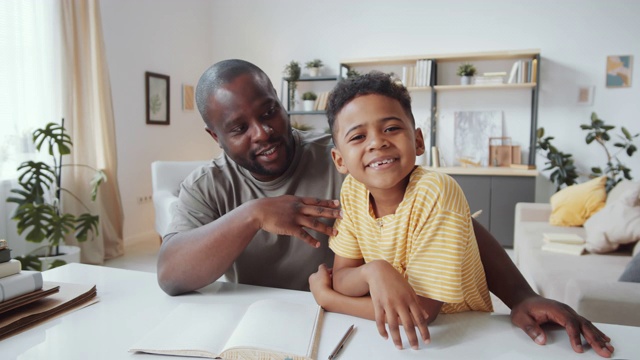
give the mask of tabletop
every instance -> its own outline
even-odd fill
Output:
[[[182,303],[250,303],[258,299],[271,298],[304,303],[314,302],[312,295],[308,292],[217,282],[198,291],[176,297],[168,296],[159,288],[155,274],[151,273],[80,264],[69,264],[43,273],[45,281],[69,282],[97,285],[99,302],[49,321],[21,333],[0,341],[0,358],[5,359],[129,359],[150,360],[175,357],[128,353],[129,348],[158,324],[166,314]],[[397,350],[391,341],[379,336],[374,322],[345,315],[326,312],[321,331],[318,359],[326,359],[349,326],[355,323],[356,329],[336,359],[462,359],[466,358],[483,359],[601,359],[591,348],[583,354],[574,353],[563,329],[548,329],[548,345],[538,346],[521,330],[512,325],[508,316],[476,312],[442,315],[429,327],[433,343],[412,351],[405,342],[405,350]],[[605,324],[596,325],[611,337],[616,350],[613,358],[633,359],[640,357],[640,327],[634,327]]]

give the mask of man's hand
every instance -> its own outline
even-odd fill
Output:
[[[613,346],[610,343],[610,338],[593,325],[590,321],[579,315],[575,311],[565,304],[539,296],[535,296],[524,300],[519,304],[513,307],[511,314],[512,323],[526,332],[537,344],[542,345],[546,344],[546,335],[539,325],[550,322],[552,322],[564,327],[570,339],[571,345],[575,352],[580,353],[584,351],[582,345],[581,334],[598,355],[606,358],[610,358],[614,350]]]
[[[380,335],[387,339],[388,335],[384,325],[387,323],[394,343],[398,349],[402,349],[402,341],[399,330],[399,324],[403,325],[405,333],[412,348],[419,349],[418,341],[415,330],[416,325],[422,336],[423,342],[428,344],[431,340],[427,325],[428,313],[422,308],[418,297],[413,289],[398,271],[393,268],[389,263],[383,260],[377,260],[366,264],[367,270],[367,280],[374,309],[377,327]]]
[[[325,200],[312,198],[299,197],[288,195],[271,198],[265,198],[257,200],[258,204],[261,209],[260,213],[259,224],[260,228],[268,232],[284,235],[288,235],[298,237],[316,248],[320,246],[318,240],[311,236],[305,229],[311,229],[330,236],[337,234],[336,230],[332,227],[320,221],[320,218],[335,219],[340,218],[339,200]]]

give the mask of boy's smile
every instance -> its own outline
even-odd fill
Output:
[[[421,130],[414,130],[414,125],[410,116],[404,110],[397,100],[385,96],[374,94],[369,94],[356,97],[344,106],[341,111],[337,114],[334,126],[336,148],[332,152],[332,156],[339,171],[343,173],[349,173],[357,180],[363,183],[375,198],[378,191],[384,190],[386,196],[391,195],[388,191],[399,194],[403,194],[410,174],[414,168],[416,155],[421,155],[424,151],[424,143]]]

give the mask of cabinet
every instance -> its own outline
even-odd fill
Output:
[[[282,102],[290,115],[321,115],[325,114],[325,110],[319,110],[309,111],[297,110],[290,102],[292,90],[291,87],[291,81],[286,78],[282,78],[281,85]],[[307,77],[303,76],[298,79],[295,83],[316,82],[328,82],[331,87],[335,84],[332,84],[338,80],[338,76],[327,76]],[[308,88],[304,91],[308,90],[316,92],[315,89]],[[319,97],[316,101],[320,101]]]
[[[430,139],[430,146],[437,146],[437,121],[439,112],[438,103],[438,94],[445,92],[513,90],[530,90],[530,125],[527,164],[535,164],[536,131],[537,127],[539,77],[540,71],[540,50],[515,50],[513,51],[503,51],[451,54],[418,55],[414,56],[374,58],[343,60],[340,64],[340,73],[342,78],[350,70],[355,70],[361,72],[367,72],[373,69],[389,73],[401,74],[403,66],[414,66],[419,60],[426,60],[430,62],[430,81],[422,86],[411,86],[407,89],[412,93],[421,92],[430,92],[430,134],[424,136]],[[461,63],[468,62],[475,63],[480,62],[484,67],[484,71],[506,71],[508,77],[513,63],[520,60],[529,61],[533,64],[531,73],[534,74],[528,82],[478,85],[457,85],[450,75],[455,73],[455,66]],[[453,79],[459,79],[455,75]]]

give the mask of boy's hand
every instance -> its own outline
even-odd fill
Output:
[[[327,267],[325,264],[321,264],[318,269],[318,271],[310,275],[309,280],[310,289],[316,301],[320,306],[325,307],[324,298],[327,292],[333,292],[332,281],[332,269]]]
[[[380,335],[387,339],[388,334],[385,328],[385,322],[387,323],[394,343],[398,349],[402,349],[402,341],[398,325],[403,325],[409,343],[414,350],[419,348],[418,340],[416,335],[415,326],[417,326],[422,336],[422,340],[427,345],[430,341],[430,336],[427,325],[428,313],[421,307],[418,297],[412,288],[399,272],[394,269],[387,261],[377,260],[366,264],[367,270],[367,280],[374,308],[376,324]]]
[[[260,210],[258,219],[260,228],[266,231],[277,234],[294,236],[299,238],[316,248],[320,246],[318,240],[311,236],[305,229],[311,229],[330,236],[338,234],[334,228],[321,221],[320,218],[332,219],[336,219],[340,218],[339,200],[326,200],[314,198],[298,197],[289,195],[279,196],[280,197],[266,198],[256,200]]]

